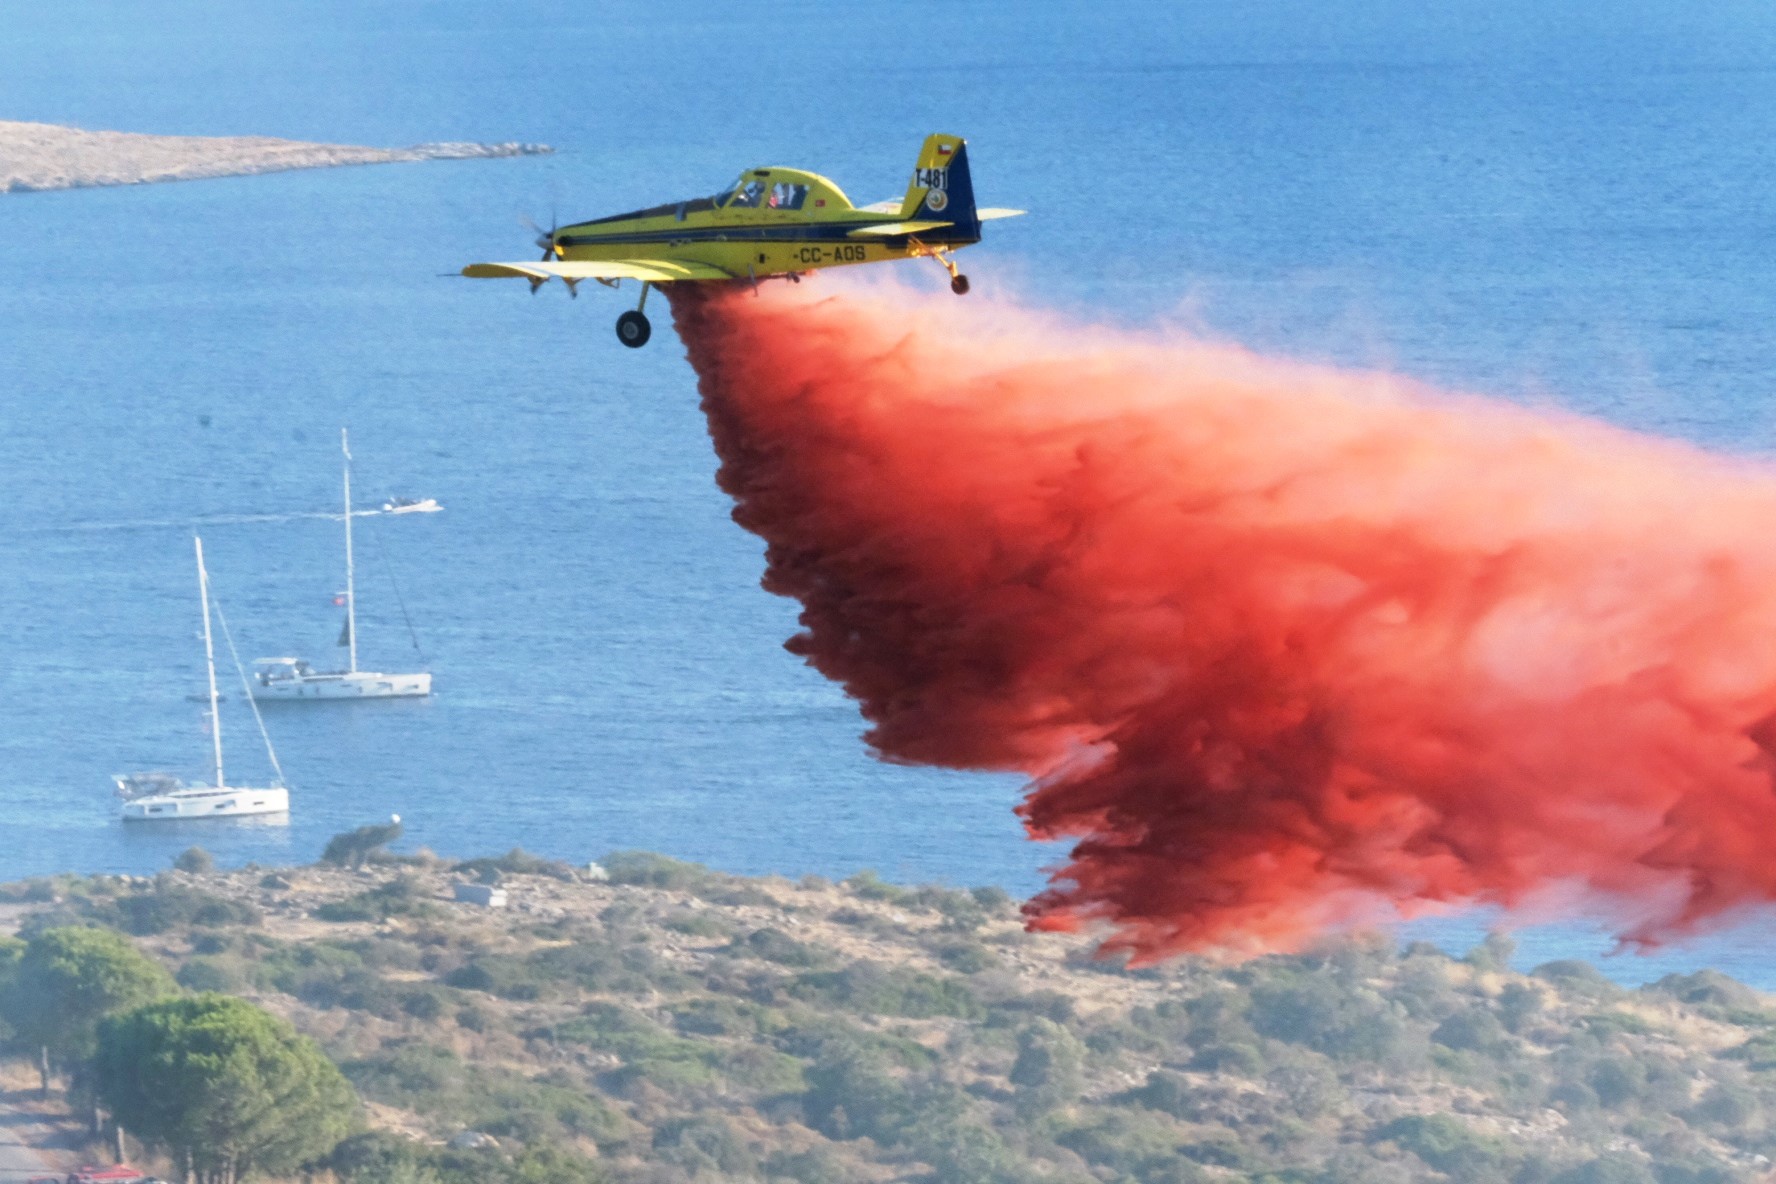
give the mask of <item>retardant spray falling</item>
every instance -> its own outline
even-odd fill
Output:
[[[768,541],[766,588],[801,601],[803,630],[788,645],[861,701],[870,743],[888,760],[1027,773],[1034,781],[1021,811],[1033,836],[1078,838],[1070,860],[1025,911],[1039,927],[1112,926],[1107,946],[1147,959],[1192,949],[1289,949],[1328,929],[1465,901],[1545,909],[1554,898],[1602,912],[1630,942],[1654,943],[1776,896],[1776,472],[1593,423],[1432,391],[1389,377],[1273,361],[1230,347],[1072,327],[1052,317],[898,293],[830,296],[772,286],[753,291],[673,290],[675,320],[697,372],[736,520]]]

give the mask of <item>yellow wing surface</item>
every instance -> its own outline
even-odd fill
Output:
[[[566,281],[630,279],[652,283],[662,283],[686,280],[722,280],[736,278],[728,272],[707,264],[663,259],[643,260],[560,261],[495,263],[474,263],[463,268],[461,274],[470,278],[523,278],[538,284],[557,277]]]

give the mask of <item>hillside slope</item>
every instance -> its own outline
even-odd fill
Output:
[[[1776,1011],[1762,995],[1708,971],[1625,992],[1583,963],[1553,963],[1528,976],[1505,969],[1502,939],[1458,959],[1422,945],[1400,951],[1383,939],[1349,939],[1315,954],[1224,965],[1194,958],[1133,972],[1092,960],[1089,941],[1024,933],[1013,905],[999,890],[901,889],[864,874],[845,883],[737,878],[638,852],[611,857],[611,881],[517,854],[455,866],[429,859],[352,871],[327,868],[39,881],[6,890],[23,931],[69,922],[117,925],[170,965],[187,988],[239,993],[283,1014],[322,1042],[360,1090],[378,1132],[344,1144],[332,1165],[345,1179],[667,1184],[688,1180],[901,1181],[1408,1181],[1656,1181],[1679,1184],[1763,1178],[1776,1142]],[[453,883],[500,880],[511,902],[501,911],[452,901]]]

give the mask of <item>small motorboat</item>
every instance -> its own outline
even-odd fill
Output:
[[[382,512],[389,514],[401,514],[439,512],[442,508],[435,498],[415,499],[395,496],[382,504]]]

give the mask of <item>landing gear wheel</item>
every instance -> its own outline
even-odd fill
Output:
[[[645,345],[651,337],[651,324],[644,314],[635,310],[629,310],[620,315],[616,323],[616,332],[620,342],[630,348],[639,348]]]
[[[966,295],[970,289],[970,283],[967,275],[957,274],[951,278],[950,287],[952,292],[958,295]]]

